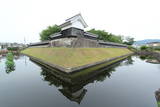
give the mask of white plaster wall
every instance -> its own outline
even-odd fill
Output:
[[[78,28],[83,30],[84,28],[84,27],[80,21],[74,21],[72,25],[72,27]]]
[[[70,28],[71,28],[72,25],[69,25],[60,29],[64,30]]]
[[[84,27],[82,23],[78,20],[71,22],[72,24],[62,28],[62,30],[63,30],[73,27],[84,30]]]

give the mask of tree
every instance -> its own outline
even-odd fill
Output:
[[[146,46],[142,46],[141,45],[140,50],[148,50],[150,48]]]
[[[122,43],[123,39],[122,36],[117,36],[111,33],[109,33],[104,30],[98,30],[92,29],[87,32],[90,32],[94,34],[97,34],[98,35],[98,39],[101,40],[107,41],[111,42]]]
[[[112,36],[110,36],[109,40],[110,42],[123,43],[123,39],[122,36],[117,36],[112,34]]]
[[[125,40],[124,44],[131,45],[134,43],[134,38],[128,36],[127,38],[126,36],[126,42]]]
[[[57,25],[52,25],[54,26],[49,26],[40,33],[40,40],[42,41],[49,40],[49,37],[50,35],[61,31],[61,28]]]
[[[108,32],[106,32],[103,30],[98,30],[92,29],[87,32],[89,32],[95,34],[99,35],[98,36],[98,39],[102,40],[107,41],[107,37],[108,39],[110,35],[109,36]]]

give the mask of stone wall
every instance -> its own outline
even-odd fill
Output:
[[[50,42],[50,46],[53,47],[65,47],[80,48],[105,48],[109,47],[116,48],[127,48],[127,46],[125,45],[111,42],[107,42],[101,43],[97,40],[90,39],[82,37],[73,38],[73,37],[71,38],[63,38],[52,40]]]
[[[87,38],[83,37],[69,37],[65,38],[56,39],[48,41],[47,41],[35,43],[29,45],[29,47],[62,47],[77,48],[106,48],[110,47],[115,48],[127,48],[127,45],[117,43],[109,42],[104,42],[97,40]]]
[[[80,47],[78,48],[83,47],[81,48],[85,47],[87,48],[88,47],[96,47],[94,48],[98,47],[102,47],[98,44],[97,40],[92,40],[84,38],[60,38],[62,39],[58,39],[50,41],[50,46],[53,47],[71,47],[76,48]]]

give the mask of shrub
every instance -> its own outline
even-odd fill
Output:
[[[6,66],[9,68],[12,68],[14,66],[14,62],[12,61],[7,60],[6,62]]]
[[[8,53],[7,56],[7,60],[9,61],[13,61],[13,59],[14,57],[12,53]]]
[[[8,53],[6,57],[7,59],[6,64],[5,62],[6,66],[6,73],[7,73],[11,72],[15,70],[15,64],[13,60],[14,57],[12,53]]]
[[[10,51],[18,51],[19,49],[19,47],[8,47],[7,50]]]
[[[148,50],[150,48],[146,46],[142,46],[141,45],[140,50]]]

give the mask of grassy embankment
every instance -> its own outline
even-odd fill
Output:
[[[160,53],[160,51],[154,51],[159,53]]]
[[[64,67],[68,68],[69,67],[76,67],[84,65],[89,64],[100,61],[107,59],[113,58],[119,56],[121,56],[126,54],[133,53],[127,49],[121,48],[28,48],[24,50],[23,49],[22,53],[38,58],[52,64],[55,64]]]
[[[158,107],[160,107],[160,102],[158,101],[157,103]]]

